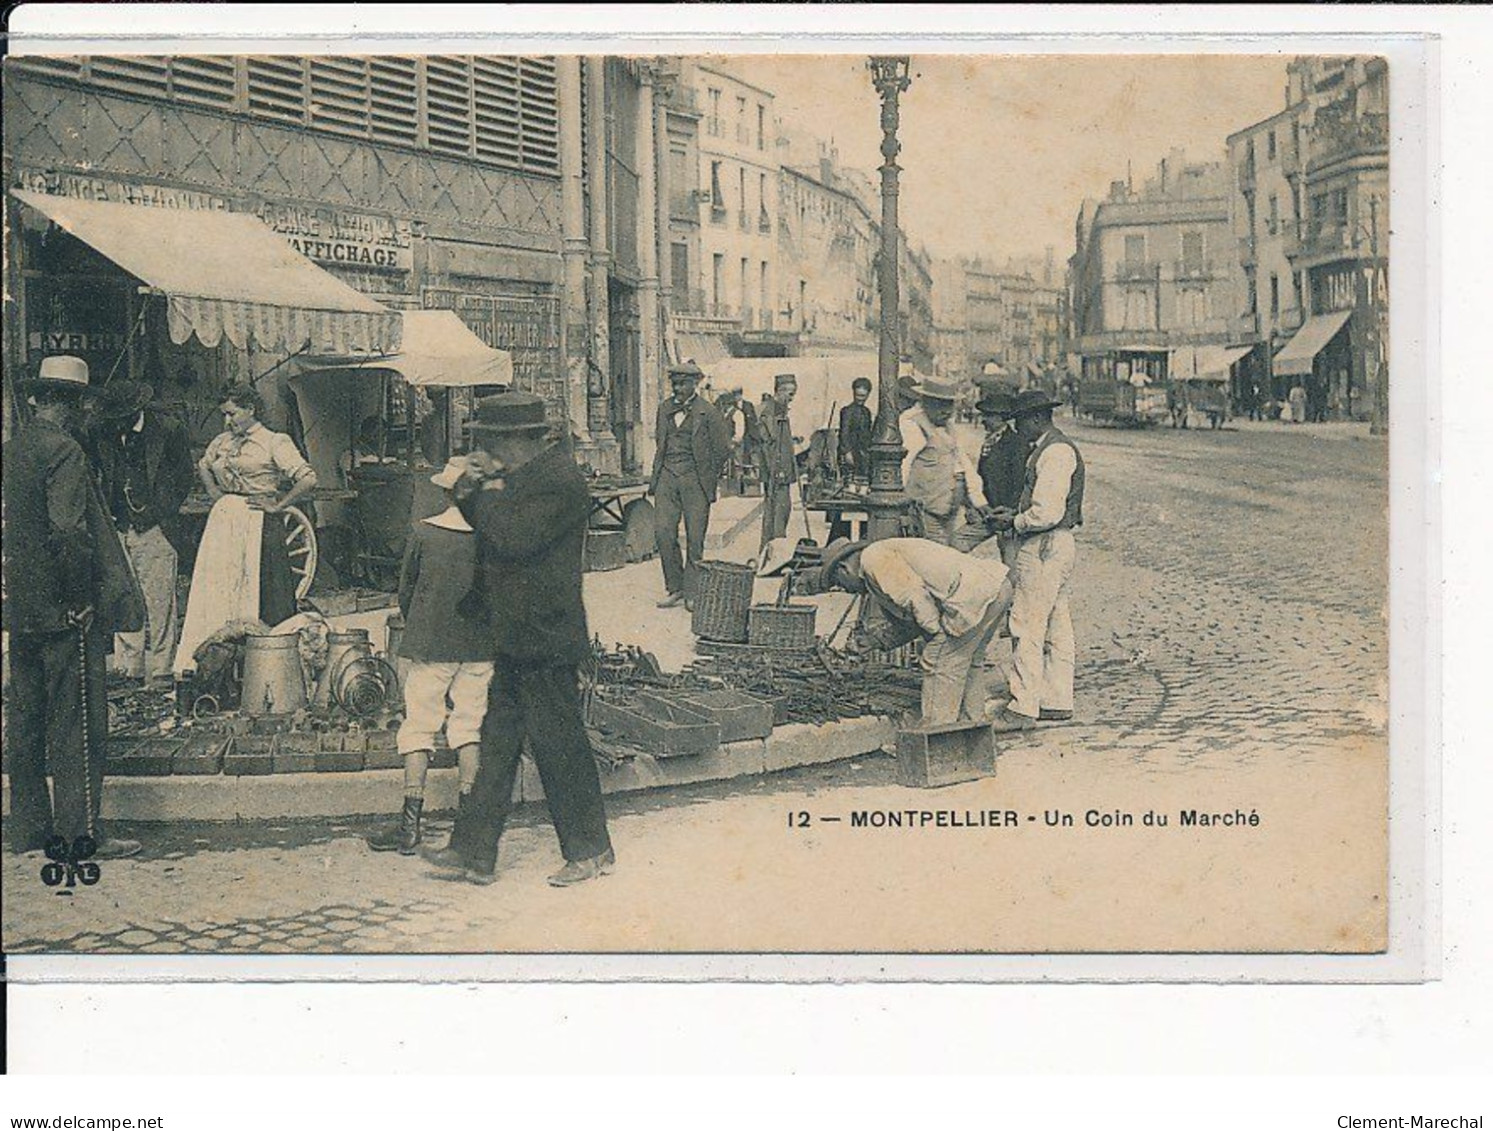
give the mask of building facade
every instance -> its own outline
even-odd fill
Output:
[[[1288,65],[1285,109],[1229,137],[1228,144],[1235,185],[1234,218],[1245,282],[1244,312],[1263,348],[1256,384],[1269,396],[1280,400],[1298,381],[1306,388],[1311,414],[1317,418],[1368,418],[1387,378],[1388,160],[1387,69],[1384,59],[1365,57],[1300,57]]]
[[[1076,250],[1069,267],[1072,346],[1080,358],[1085,378],[1112,371],[1117,358],[1130,370],[1138,365],[1146,380],[1165,380],[1171,372],[1174,353],[1192,360],[1198,347],[1231,345],[1251,332],[1239,313],[1240,278],[1226,167],[1221,163],[1188,163],[1180,151],[1173,151],[1139,191],[1125,181],[1114,182],[1106,200],[1084,202],[1075,225]]]
[[[668,277],[659,234],[668,232],[667,122],[655,89],[670,82],[669,70],[650,60],[559,57],[56,56],[6,60],[4,176],[10,190],[136,205],[168,225],[173,211],[250,212],[334,277],[389,308],[451,309],[482,340],[513,355],[515,385],[544,395],[594,466],[611,471],[646,468],[664,356],[662,332]],[[214,392],[229,382],[276,372],[268,415],[273,426],[291,426],[284,379],[296,369],[273,350],[170,341],[161,304],[142,300],[137,280],[11,196],[7,196],[9,294],[5,322],[6,374],[28,373],[43,354],[64,349],[81,354],[97,373],[149,374],[202,430],[211,429]]]
[[[1013,260],[1000,267],[981,259],[941,260],[934,269],[935,370],[953,378],[972,379],[989,363],[998,363],[1014,374],[1031,379],[1062,366],[1066,342],[1065,289],[1054,282],[1051,250],[1045,260],[1034,262]]]

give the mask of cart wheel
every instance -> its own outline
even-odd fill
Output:
[[[318,562],[317,542],[314,527],[304,512],[292,506],[285,508],[287,527],[286,545],[292,572],[296,578],[296,599],[304,598],[313,584]]]

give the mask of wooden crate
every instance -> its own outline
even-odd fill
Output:
[[[612,703],[598,697],[591,701],[589,723],[599,729],[630,742],[656,757],[665,758],[711,753],[719,747],[721,740],[721,726],[677,704],[661,700],[651,703],[640,702],[634,706]]]
[[[770,735],[774,721],[774,703],[730,689],[714,691],[639,692],[638,701],[651,707],[653,703],[678,705],[716,724],[720,727],[720,742],[727,743],[765,738]]]
[[[623,530],[608,530],[588,529],[585,536],[583,560],[583,569],[588,572],[610,571],[621,568],[627,564],[626,535]]]
[[[957,722],[898,731],[896,747],[898,783],[916,788],[933,788],[975,780],[995,774],[997,753],[994,734],[987,722]]]

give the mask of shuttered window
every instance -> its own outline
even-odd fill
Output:
[[[559,175],[558,82],[554,57],[462,56],[403,57],[300,56],[35,56],[18,59],[18,65],[36,72],[90,82],[139,96],[177,100],[382,143],[415,146],[543,176]]]
[[[100,85],[146,96],[164,97],[169,94],[169,62],[166,56],[95,56],[90,61],[91,79]]]
[[[559,175],[558,105],[556,63],[552,58],[524,58],[520,60],[522,78],[521,107],[522,150],[518,166],[528,171]]]
[[[305,67],[305,60],[299,57],[274,56],[261,56],[247,58],[247,75],[248,109],[251,114],[276,120],[301,124],[305,122],[307,97]]]
[[[236,106],[236,60],[230,56],[177,56],[170,59],[171,94],[182,101],[228,109]]]
[[[454,154],[471,155],[473,142],[472,65],[469,57],[449,57],[431,57],[426,60],[426,92],[428,143],[432,150]]]
[[[393,57],[377,57],[369,60],[370,72],[370,135],[373,140],[413,146],[418,140],[418,105],[417,60],[413,58]]]
[[[347,57],[312,57],[309,61],[310,94],[309,123],[314,127],[337,133],[360,137],[368,137],[370,121],[370,83],[367,59]]]

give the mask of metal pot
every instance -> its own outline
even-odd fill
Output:
[[[246,715],[255,716],[292,713],[305,707],[307,700],[305,684],[298,647],[299,638],[296,633],[274,636],[248,636],[244,643],[242,691],[240,709]]]
[[[329,632],[327,660],[316,689],[314,699],[315,705],[320,708],[332,706],[334,702],[334,691],[340,670],[349,660],[371,656],[372,650],[368,631],[364,628]]]

